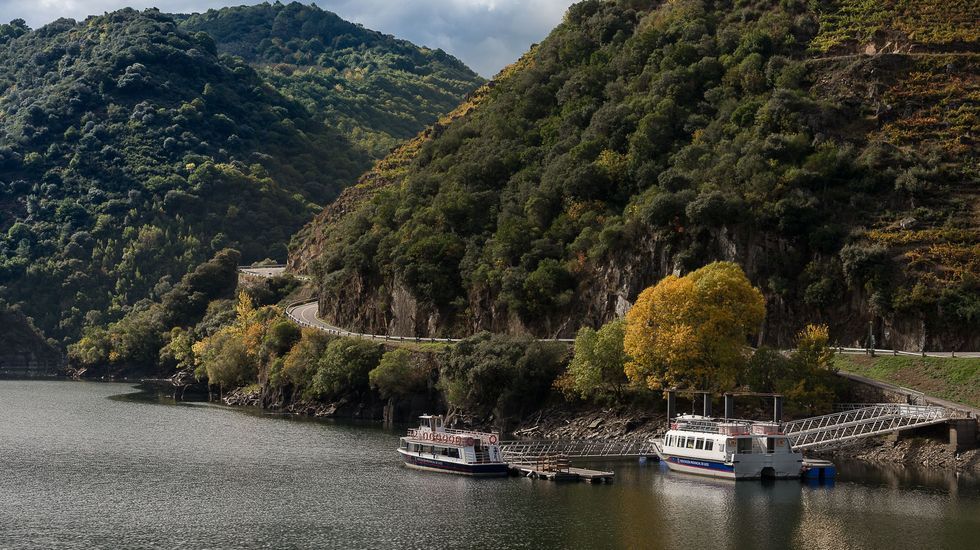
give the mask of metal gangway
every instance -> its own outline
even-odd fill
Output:
[[[564,459],[601,459],[628,458],[646,456],[652,456],[655,452],[653,445],[650,441],[638,440],[584,440],[556,439],[554,440],[516,440],[504,441],[500,443],[502,455],[505,462],[512,464],[530,464],[538,462],[544,458],[557,457]]]
[[[840,412],[788,422],[783,425],[783,432],[792,438],[794,448],[801,450],[827,449],[841,446],[859,439],[943,423],[960,415],[956,412],[942,407],[932,406],[881,403],[879,404],[857,404],[839,407]]]

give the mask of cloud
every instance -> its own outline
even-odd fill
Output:
[[[317,5],[366,27],[433,48],[440,48],[458,57],[483,76],[491,76],[516,59],[532,44],[541,40],[560,22],[564,12],[575,0],[318,0]],[[137,8],[156,7],[165,12],[180,13],[199,12],[223,6],[258,2],[247,0],[0,0],[0,22],[19,18],[24,19],[34,28],[64,16],[82,21],[87,15],[100,14],[127,6]]]

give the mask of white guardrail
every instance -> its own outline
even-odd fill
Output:
[[[335,336],[348,337],[381,341],[409,342],[420,343],[456,343],[464,340],[459,338],[443,338],[412,336],[401,336],[370,334],[353,332],[328,325],[324,323],[312,323],[295,315],[294,310],[298,307],[314,303],[310,301],[302,301],[288,304],[285,309],[287,316],[294,322],[303,327],[319,330]],[[575,339],[564,339],[554,338],[552,339],[538,339],[543,342],[574,343]]]

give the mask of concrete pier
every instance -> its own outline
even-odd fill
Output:
[[[977,448],[978,420],[971,418],[965,419],[951,419],[948,424],[949,428],[949,446],[951,450],[956,451],[968,450]]]

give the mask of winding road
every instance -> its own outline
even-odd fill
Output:
[[[381,335],[351,332],[345,329],[328,324],[318,317],[318,302],[311,302],[291,305],[286,308],[287,316],[302,326],[318,329],[336,335],[387,341],[399,341],[423,343],[450,343],[462,341],[458,338],[431,338],[425,337]],[[539,339],[539,341],[573,343],[575,339]]]
[[[385,341],[398,341],[424,343],[431,342],[454,343],[462,340],[457,338],[436,338],[404,336],[380,335],[354,332],[326,323],[318,317],[318,303],[314,301],[293,304],[286,307],[286,315],[301,326],[313,328],[336,335],[362,338]],[[892,355],[940,357],[980,358],[980,352],[910,352],[887,349],[876,349],[875,353],[882,355]],[[269,278],[284,275],[286,267],[282,266],[271,266],[267,267],[242,267],[238,269],[244,275]],[[867,353],[867,349],[861,348],[850,348],[838,347],[838,353],[854,355],[862,355]],[[574,339],[539,339],[539,341],[573,343]]]

